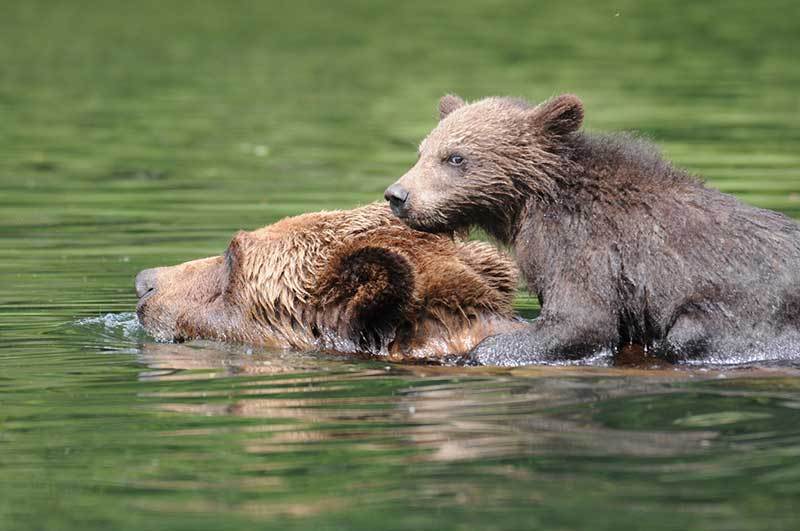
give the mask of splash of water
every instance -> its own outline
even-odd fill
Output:
[[[111,339],[141,339],[147,337],[145,331],[134,312],[126,312],[122,313],[109,313],[104,315],[80,319],[75,322],[77,326],[86,328],[97,331],[98,335]]]

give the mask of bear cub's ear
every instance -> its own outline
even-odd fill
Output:
[[[441,120],[455,110],[465,105],[464,100],[458,96],[453,94],[447,94],[440,99],[439,104],[439,119]]]
[[[581,127],[584,116],[584,109],[582,101],[575,95],[571,94],[563,94],[541,104],[531,110],[531,118],[533,125],[543,129],[550,133],[557,135],[566,135],[575,132]]]

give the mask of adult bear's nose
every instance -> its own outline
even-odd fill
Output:
[[[390,203],[391,210],[398,216],[404,212],[406,207],[406,203],[409,193],[404,187],[397,183],[395,183],[385,190],[384,198]]]
[[[144,296],[157,288],[157,269],[145,269],[137,274],[135,281],[135,287],[137,295],[140,299]]]

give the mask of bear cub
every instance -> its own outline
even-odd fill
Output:
[[[418,162],[384,194],[396,216],[412,228],[430,232],[450,232],[477,225],[501,242],[511,246],[531,292],[537,295],[543,308],[539,317],[523,330],[486,338],[472,353],[475,362],[504,365],[574,361],[636,345],[665,360],[737,363],[766,358],[798,358],[800,339],[800,224],[781,214],[747,205],[733,197],[705,186],[699,179],[665,161],[653,146],[633,136],[589,134],[580,131],[585,109],[576,95],[562,95],[536,106],[517,99],[492,97],[469,104],[450,94],[440,100],[438,125],[420,144]]]

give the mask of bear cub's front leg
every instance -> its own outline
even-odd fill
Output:
[[[553,315],[545,311],[526,328],[509,333],[492,336],[485,339],[469,354],[470,361],[483,365],[512,366],[531,364],[551,364],[588,358],[605,350],[615,349],[619,342],[618,330],[612,319],[601,311],[583,307],[580,311],[564,315]]]

